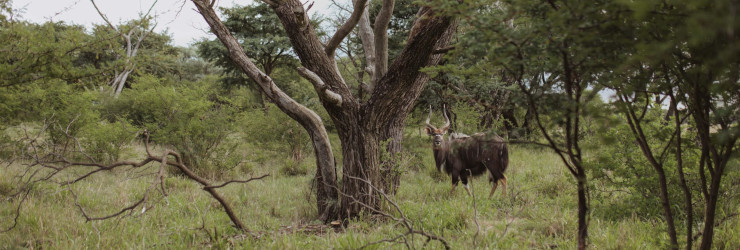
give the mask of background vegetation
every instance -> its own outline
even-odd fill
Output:
[[[389,247],[388,240],[408,232],[406,225],[444,239],[451,248],[574,248],[578,244],[579,184],[585,184],[590,247],[614,249],[700,247],[708,226],[714,229],[710,247],[721,249],[740,249],[740,164],[737,142],[740,131],[740,91],[737,31],[740,24],[733,1],[648,1],[642,4],[622,1],[544,1],[480,1],[451,6],[447,1],[432,1],[442,14],[457,16],[461,22],[455,45],[441,66],[424,70],[433,76],[406,125],[400,164],[401,188],[383,204],[390,217],[370,213],[339,227],[318,222],[312,189],[316,165],[309,136],[301,126],[275,108],[229,60],[218,40],[202,40],[187,48],[173,46],[167,34],[149,33],[135,57],[125,56],[125,43],[116,32],[135,29],[145,32],[151,20],[146,17],[113,27],[101,25],[90,30],[61,22],[37,24],[13,19],[9,1],[0,1],[0,224],[0,247],[53,248],[330,248]],[[434,111],[432,124],[442,124],[441,106],[448,107],[455,133],[497,132],[511,141],[508,195],[485,199],[489,186],[484,177],[473,179],[473,196],[450,194],[449,177],[435,170],[430,139],[420,130],[431,105]],[[317,111],[325,122],[331,123],[310,84],[295,73],[298,61],[266,4],[222,9],[228,26],[248,48],[259,47],[263,53],[250,55],[292,98]],[[203,178],[216,182],[268,175],[263,179],[219,189],[253,235],[236,230],[222,206],[179,170],[170,167],[161,178],[161,192],[149,192],[159,170],[159,163],[102,171],[72,185],[71,181],[95,169],[91,166],[75,166],[60,172],[52,168],[67,160],[99,164],[142,160],[146,155],[143,140],[149,138],[154,156],[171,149],[181,155],[186,165]],[[341,49],[339,67],[353,90],[362,91],[362,59],[352,56],[364,54],[358,38],[353,34]],[[399,0],[390,27],[391,60],[402,48],[417,5]],[[441,242],[413,234],[396,243],[400,246],[442,248]],[[109,220],[87,220],[83,213],[103,217],[131,205],[146,195],[148,202]],[[129,68],[131,72],[119,96],[110,83]],[[336,157],[341,157],[340,143],[332,124],[326,124]],[[314,17],[315,24],[329,29],[340,20]],[[707,226],[709,210],[717,215]],[[253,28],[244,23],[270,24]]]

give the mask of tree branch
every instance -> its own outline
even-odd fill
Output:
[[[387,213],[374,208],[356,199],[354,196],[348,195],[340,191],[340,194],[351,198],[355,202],[375,212],[391,219],[402,223],[407,228],[407,232],[392,239],[386,239],[374,242],[371,242],[359,248],[363,249],[371,245],[387,242],[394,242],[400,239],[405,239],[407,235],[418,234],[424,236],[429,240],[436,240],[443,244],[446,249],[450,249],[448,242],[442,238],[438,236],[424,232],[423,230],[415,230],[412,223],[405,215],[398,204],[387,196],[384,192],[373,185],[369,180],[352,176],[346,176],[347,178],[357,180],[366,183],[371,189],[380,194],[382,198],[392,205],[393,207],[400,216],[400,218],[395,217]]]
[[[146,152],[146,157],[140,161],[121,161],[105,165],[93,162],[72,162],[53,151],[45,155],[41,155],[43,151],[37,148],[36,141],[27,131],[21,141],[26,141],[33,160],[28,166],[23,176],[28,175],[28,181],[25,187],[31,187],[27,184],[43,181],[48,181],[52,177],[66,170],[76,167],[92,167],[92,169],[61,183],[68,189],[74,198],[75,204],[87,221],[104,220],[121,216],[127,213],[131,214],[141,206],[141,214],[145,212],[154,205],[147,206],[152,190],[159,189],[163,196],[168,196],[164,184],[165,168],[170,167],[176,168],[188,178],[200,184],[205,191],[218,201],[237,228],[258,238],[258,235],[251,232],[237,216],[230,204],[215,190],[233,183],[246,183],[264,178],[270,175],[265,175],[245,180],[230,180],[218,185],[212,185],[210,181],[198,175],[185,165],[180,154],[170,150],[165,150],[160,156],[156,156],[150,151],[149,140],[149,134],[145,131],[144,145]],[[114,213],[102,216],[92,216],[82,205],[72,187],[76,183],[88,179],[94,174],[122,167],[128,166],[132,169],[142,169],[153,162],[160,162],[159,166],[153,180],[144,193],[139,199]],[[52,172],[38,178],[33,177],[43,169],[50,169]],[[16,211],[20,213],[20,206],[26,197],[23,197]],[[31,189],[22,189],[18,194],[29,191]],[[78,147],[76,153],[85,153]],[[53,144],[48,146],[53,149],[58,146]],[[34,171],[30,171],[36,166],[41,167]],[[174,161],[167,158],[173,157]],[[12,229],[16,223],[9,228]]]
[[[326,84],[321,79],[317,74],[303,67],[298,67],[297,69],[299,74],[308,80],[319,90],[318,93],[325,99],[336,106],[341,107],[342,105],[342,96],[330,90]]]
[[[269,174],[266,174],[259,177],[253,177],[246,180],[233,180],[227,181],[222,184],[213,186],[207,186],[203,188],[214,188],[212,189],[220,188],[232,183],[247,183],[255,180],[259,180],[264,178],[270,176]]]
[[[374,30],[375,56],[376,64],[375,71],[376,79],[380,79],[388,70],[388,33],[387,29],[391,19],[395,3],[395,0],[383,0],[383,4],[380,11],[376,17],[374,25]]]
[[[331,57],[334,55],[336,49],[345,37],[352,31],[359,21],[363,13],[367,6],[367,0],[358,0],[352,4],[354,4],[354,9],[351,15],[347,21],[339,27],[335,33],[330,39],[327,43],[324,50],[327,55]]]
[[[119,31],[115,27],[109,20],[106,15],[102,13],[102,12],[97,5],[94,0],[90,0],[97,12],[109,27],[114,30]],[[119,34],[121,34],[120,31]]]
[[[436,49],[432,52],[435,54],[441,54],[446,53],[450,51],[455,49],[457,47],[453,46],[447,46],[447,47]]]

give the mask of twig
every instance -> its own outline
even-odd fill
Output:
[[[15,211],[15,215],[13,220],[13,224],[7,228],[2,230],[0,230],[0,233],[4,233],[9,231],[13,229],[17,226],[18,222],[18,218],[20,217],[21,209],[24,202],[27,198],[28,197],[31,190],[30,188],[26,188],[22,198],[21,199],[18,204]]]
[[[355,202],[375,212],[391,219],[402,223],[409,230],[403,234],[391,239],[385,239],[374,242],[371,242],[359,248],[361,249],[373,245],[385,242],[395,242],[399,239],[405,240],[406,236],[417,234],[424,236],[429,240],[436,240],[442,243],[446,249],[451,249],[447,241],[440,237],[423,231],[424,230],[416,230],[410,221],[404,214],[399,205],[391,199],[381,190],[376,187],[368,180],[351,176],[345,176],[345,177],[365,182],[371,189],[380,194],[382,198],[392,205],[401,217],[398,218],[370,206],[354,198],[354,196],[348,195],[338,190],[341,195],[351,198]],[[406,241],[407,246],[409,246]]]
[[[726,216],[720,220],[716,222],[715,222],[713,226],[716,227],[720,226],[721,224],[734,217],[740,215],[740,213],[733,213],[731,214]],[[692,239],[694,240],[692,241],[697,241],[698,238],[703,235],[703,232],[700,231],[693,235]]]
[[[477,237],[479,236],[480,230],[480,225],[477,218],[478,218],[478,213],[476,203],[476,198],[472,179],[469,184],[471,191],[473,200],[472,200],[474,212],[474,220],[477,229],[475,234],[473,238],[473,247],[477,249]],[[472,171],[469,169],[466,170],[469,172],[470,176],[473,176]]]
[[[196,174],[185,165],[180,154],[170,150],[165,150],[159,157],[152,154],[149,144],[149,134],[145,131],[144,145],[146,150],[146,158],[140,161],[121,161],[105,165],[93,162],[75,162],[67,160],[63,155],[54,152],[43,155],[36,140],[26,131],[25,136],[21,141],[27,141],[32,160],[22,176],[29,176],[24,187],[30,187],[33,183],[50,180],[54,176],[69,168],[78,167],[90,167],[94,169],[84,172],[81,176],[59,183],[65,186],[74,198],[75,205],[87,221],[103,220],[120,217],[125,214],[132,215],[137,208],[141,206],[141,213],[144,213],[164,198],[156,200],[153,204],[147,205],[152,190],[159,190],[165,198],[167,194],[164,184],[165,167],[175,167],[190,179],[199,183],[205,191],[218,201],[236,227],[243,231],[252,234],[256,239],[258,235],[251,232],[237,217],[229,203],[215,190],[233,183],[245,183],[264,178],[270,175],[265,175],[244,180],[230,180],[218,185],[213,185],[206,179]],[[91,216],[84,208],[79,201],[79,197],[72,187],[76,183],[87,179],[97,173],[128,166],[134,169],[142,169],[153,162],[160,162],[159,167],[154,177],[154,181],[149,185],[144,194],[140,199],[114,213],[103,216]],[[21,206],[30,192],[30,188],[25,188],[25,194],[18,207],[15,222],[7,231],[15,227],[20,212]],[[42,169],[51,169],[51,173],[36,178]],[[77,153],[84,153],[78,143]],[[62,153],[67,152],[65,147]],[[74,137],[67,135],[76,141]],[[51,148],[57,146],[52,144]],[[44,130],[49,127],[44,126]],[[19,191],[16,195],[22,193]],[[38,166],[35,170],[31,170]]]
[[[264,178],[270,176],[270,174],[264,174],[263,176],[257,177],[253,177],[246,180],[231,180],[223,183],[223,184],[212,186],[207,186],[203,188],[214,188],[212,189],[220,188],[232,183],[246,183],[250,182],[254,180],[259,180]]]

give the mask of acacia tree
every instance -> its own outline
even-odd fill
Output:
[[[417,20],[411,28],[405,48],[389,66],[387,50],[388,39],[387,28],[394,5],[394,0],[385,0],[370,30],[367,0],[354,1],[352,14],[347,20],[326,43],[322,43],[309,19],[305,7],[297,0],[263,1],[273,9],[280,20],[302,65],[298,69],[299,73],[311,82],[321,101],[337,129],[342,149],[343,180],[340,188],[337,184],[334,158],[323,122],[315,112],[298,103],[278,88],[274,81],[256,66],[217,15],[213,8],[215,1],[207,0],[192,0],[200,13],[229,52],[231,58],[281,110],[304,127],[311,137],[317,160],[317,166],[321,174],[317,191],[318,208],[324,220],[358,216],[366,207],[380,208],[381,199],[372,187],[380,187],[386,192],[394,190],[398,186],[399,172],[394,169],[395,164],[381,164],[379,157],[382,149],[393,153],[401,151],[402,130],[406,119],[429,76],[419,71],[423,67],[437,64],[441,58],[438,50],[448,45],[457,23],[450,17],[437,15],[438,11],[428,6],[422,6],[417,13]],[[361,28],[367,35],[362,42],[373,40],[374,46],[365,46],[365,55],[374,55],[374,63],[368,63],[368,70],[373,71],[369,99],[362,100],[354,96],[338,71],[335,52],[338,46],[359,23]],[[380,146],[382,141],[389,141],[387,149]],[[346,195],[339,197],[337,190]]]
[[[740,110],[740,75],[738,55],[739,49],[736,35],[740,30],[740,17],[736,14],[737,4],[731,1],[715,1],[693,0],[689,1],[667,1],[644,4],[626,4],[633,13],[629,30],[632,36],[628,43],[632,48],[624,55],[628,59],[621,67],[625,73],[616,87],[632,130],[643,152],[660,177],[661,196],[673,248],[677,248],[676,230],[673,224],[665,184],[665,178],[662,167],[666,150],[670,149],[675,155],[676,168],[684,198],[686,221],[686,249],[692,249],[692,242],[701,236],[700,249],[712,248],[714,229],[719,223],[716,218],[724,195],[722,180],[726,175],[728,163],[737,156]],[[670,98],[669,116],[673,112],[675,128],[671,136],[676,142],[668,144],[658,158],[654,156],[640,127],[641,118],[635,110],[648,103],[648,93]],[[694,222],[692,196],[684,174],[684,164],[699,175],[699,201],[703,202],[704,214],[696,216],[703,220],[702,229],[696,235],[692,234]],[[693,143],[683,142],[682,134],[686,126],[696,133]],[[697,163],[684,152],[699,151],[699,158]],[[686,108],[684,117],[679,119],[678,105]]]
[[[468,57],[475,58],[474,63],[439,68],[444,71],[449,70],[461,75],[473,77],[479,75],[490,76],[492,72],[502,72],[498,77],[504,76],[512,81],[526,101],[527,112],[531,112],[531,121],[542,136],[529,142],[545,146],[554,150],[575,182],[577,205],[577,247],[582,250],[588,246],[588,230],[590,218],[590,200],[588,176],[589,166],[585,158],[583,142],[588,134],[584,122],[588,119],[598,117],[598,113],[592,111],[592,101],[598,98],[600,76],[615,66],[614,51],[616,32],[602,32],[613,27],[609,23],[619,17],[610,14],[619,9],[615,2],[608,0],[591,2],[565,1],[482,1],[474,17],[462,16],[469,25],[485,32],[471,32],[461,36],[462,44],[471,44],[454,48]]]
[[[245,48],[245,52],[266,75],[271,76],[275,69],[282,67],[295,65],[297,61],[292,53],[290,42],[280,25],[280,21],[272,11],[269,6],[260,4],[245,6],[238,6],[227,9],[223,8],[220,10],[224,16],[224,24]],[[198,53],[203,57],[224,69],[224,83],[231,85],[244,85],[256,89],[255,84],[246,84],[248,80],[239,67],[230,59],[228,50],[222,45],[218,39],[201,41],[197,43]],[[266,112],[267,106],[260,92],[256,92],[260,103]]]
[[[737,56],[740,49],[736,36],[740,29],[740,16],[736,14],[737,5],[731,1],[693,1],[689,3],[678,1],[669,1],[666,5],[660,7],[673,12],[672,15],[657,18],[665,18],[678,27],[663,34],[671,43],[669,48],[659,52],[663,59],[668,59],[666,64],[667,73],[674,76],[678,90],[679,100],[686,100],[682,103],[687,107],[696,128],[698,145],[701,153],[698,165],[702,193],[704,200],[703,227],[701,233],[700,249],[711,249],[716,225],[717,207],[721,197],[722,179],[727,173],[727,167],[730,162],[738,157],[738,146],[737,142],[740,137],[740,91],[740,61]],[[703,23],[710,23],[709,28],[703,27]]]
[[[109,84],[113,91],[113,97],[118,98],[129,76],[136,69],[136,64],[135,59],[143,42],[153,31],[157,24],[151,24],[152,18],[150,14],[157,1],[154,1],[147,12],[141,16],[139,20],[133,21],[127,25],[123,25],[117,28],[109,20],[106,15],[104,15],[97,5],[94,0],[91,0],[91,2],[98,13],[108,26],[108,27],[116,32],[125,43],[124,51],[123,55],[120,56],[123,61],[123,70],[115,72],[114,77]]]

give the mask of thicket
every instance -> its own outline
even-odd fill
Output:
[[[691,228],[703,227],[709,197],[707,180],[721,177],[717,189],[717,225],[737,223],[740,186],[740,163],[738,159],[738,74],[736,56],[738,42],[718,28],[697,35],[692,33],[700,23],[712,21],[717,7],[697,0],[697,6],[671,3],[675,10],[662,5],[624,6],[610,1],[597,3],[606,9],[624,11],[626,24],[603,16],[592,7],[577,5],[603,26],[562,26],[572,20],[559,4],[504,1],[510,9],[477,9],[478,17],[467,19],[459,37],[460,47],[443,67],[428,72],[435,75],[406,124],[402,154],[380,156],[399,161],[398,168],[410,185],[423,185],[430,190],[401,191],[397,199],[423,200],[417,194],[445,195],[449,177],[434,170],[428,139],[419,131],[432,104],[436,124],[440,123],[443,103],[452,116],[454,132],[496,131],[518,145],[513,148],[542,157],[540,146],[549,143],[542,137],[552,134],[560,147],[568,136],[580,138],[583,152],[578,154],[587,173],[591,221],[616,223],[632,220],[662,229],[667,214],[662,206],[660,176],[642,148],[626,115],[630,107],[638,111],[644,144],[658,155],[666,180],[668,207],[677,223],[678,235],[695,240],[704,236]],[[106,163],[141,157],[141,142],[147,135],[156,148],[179,151],[186,165],[212,180],[276,171],[286,178],[299,178],[308,190],[308,180],[303,176],[314,174],[315,168],[310,139],[303,128],[264,99],[257,89],[228,61],[217,41],[201,41],[192,48],[172,47],[167,34],[153,34],[146,42],[123,92],[116,99],[107,84],[123,65],[118,56],[123,46],[107,26],[97,26],[89,33],[82,27],[60,23],[34,24],[0,17],[0,150],[0,158],[9,162],[28,162],[45,153],[58,158]],[[332,136],[334,152],[341,152],[335,131],[311,86],[292,69],[298,63],[284,47],[276,47],[274,52],[253,57],[280,57],[280,64],[266,65],[283,90],[304,105],[318,111]],[[505,205],[534,206],[539,197],[553,198],[552,204],[569,207],[567,215],[574,214],[575,201],[559,195],[577,183],[571,178],[546,178],[529,189],[516,189],[511,199],[483,203],[509,213]],[[459,232],[471,226],[471,211],[446,213],[468,204],[459,199],[452,205],[433,201],[445,209],[429,210],[404,203],[421,228]],[[582,75],[583,98],[569,103],[564,93],[567,74],[558,53],[570,55],[582,64],[574,64]],[[707,138],[702,138],[703,124],[697,120],[693,91],[708,91]],[[346,58],[338,61],[354,91],[360,92],[364,76],[354,79],[362,64]],[[549,154],[550,162],[530,166],[528,156],[519,156],[511,167],[527,169],[517,180],[525,183],[539,173],[530,169],[562,160]],[[406,4],[393,24],[393,45],[403,44],[403,29],[407,26],[411,5]],[[548,230],[533,226],[539,234],[576,236],[574,222],[554,224]],[[3,205],[15,205],[20,199],[13,195],[25,188],[6,181],[0,184]],[[605,45],[591,39],[608,31],[635,34],[636,39],[615,40]],[[261,15],[268,9],[245,10],[237,8],[228,10],[231,25],[238,28],[240,14]],[[717,151],[728,154],[725,162],[712,160],[706,143],[730,145]],[[678,27],[670,32],[638,21],[656,20],[668,27]],[[534,106],[517,87],[534,87]],[[555,26],[563,28],[562,33],[549,33],[550,39],[535,36]],[[47,152],[34,152],[29,143],[52,145]],[[681,109],[669,109],[667,96],[675,95]],[[251,37],[247,44],[256,44],[275,37]],[[492,32],[474,33],[475,24],[491,28]],[[650,34],[670,36],[673,42],[657,41]],[[612,89],[620,98],[609,99],[601,89]],[[717,177],[708,176],[719,163],[725,165]],[[717,57],[694,59],[689,56],[704,52]],[[347,53],[359,54],[360,46],[347,45]],[[668,12],[659,19],[649,12],[654,9]],[[654,245],[675,248],[665,238]],[[580,45],[574,49],[562,49],[567,41]],[[567,126],[571,119],[580,119],[576,129]],[[701,37],[705,35],[717,37],[718,45]],[[568,174],[548,167],[548,174]],[[532,106],[538,107],[539,117],[534,119]],[[583,113],[567,114],[577,106]],[[289,213],[273,207],[273,214]],[[725,16],[736,25],[737,16]],[[446,185],[428,185],[429,179]],[[606,54],[607,48],[623,54]],[[689,15],[689,22],[675,20]],[[13,212],[3,212],[2,216],[13,217]],[[685,199],[684,181],[690,200]]]

